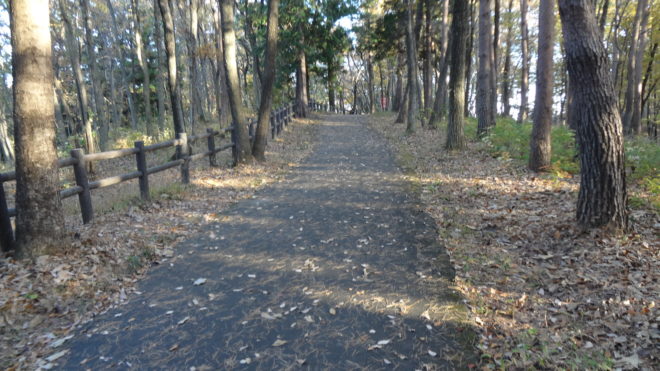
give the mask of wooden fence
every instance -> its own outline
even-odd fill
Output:
[[[77,194],[83,223],[87,224],[94,219],[94,211],[91,196],[91,190],[104,188],[137,178],[139,182],[140,195],[143,200],[150,200],[149,175],[164,171],[179,166],[181,171],[181,180],[185,185],[190,182],[189,166],[192,161],[208,157],[210,166],[217,166],[215,154],[231,148],[234,161],[238,152],[233,126],[220,131],[206,129],[206,133],[189,137],[184,133],[179,133],[178,138],[145,146],[143,141],[136,141],[133,148],[128,148],[96,153],[84,154],[82,149],[73,149],[70,153],[71,157],[58,159],[58,168],[73,167],[76,185],[59,191],[62,200]],[[7,202],[4,186],[6,182],[17,180],[15,171],[0,173],[0,245],[3,251],[11,250],[15,242],[11,219],[17,215],[17,208],[9,208]],[[127,173],[89,182],[86,164],[90,162],[120,158],[135,154],[136,170]],[[273,140],[291,122],[294,112],[292,103],[273,111],[270,118],[271,136]],[[149,167],[146,159],[146,153],[172,147],[176,148],[176,159],[159,165]],[[193,155],[189,145],[205,138],[207,142],[207,150]],[[224,138],[227,132],[231,132],[231,141],[227,144],[216,146],[216,137]],[[252,118],[248,123],[248,130],[251,140],[255,138],[256,121]]]

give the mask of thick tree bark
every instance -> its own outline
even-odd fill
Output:
[[[143,94],[145,113],[146,130],[148,136],[152,136],[156,135],[153,123],[151,106],[150,79],[148,61],[143,41],[141,26],[141,21],[139,9],[139,0],[131,0],[133,17],[134,19],[134,33],[136,53],[138,64],[142,72],[143,82]]]
[[[163,23],[164,39],[166,52],[168,73],[168,85],[170,93],[172,114],[173,118],[173,124],[176,138],[179,138],[181,133],[185,131],[181,104],[180,93],[177,74],[177,65],[175,32],[173,18],[168,0],[157,0],[160,10]]]
[[[539,15],[539,38],[536,83],[536,93],[533,120],[533,127],[530,144],[529,168],[536,172],[549,170],[551,163],[551,139],[553,91],[553,83],[554,79],[553,68],[554,28],[555,19],[554,14],[554,0],[540,0]]]
[[[406,122],[407,126],[406,131],[408,133],[413,133],[417,127],[417,119],[419,104],[419,99],[418,95],[419,91],[417,53],[413,23],[413,0],[406,0],[407,4],[407,9],[406,13],[407,17],[406,26],[406,42],[407,60],[408,82],[409,89],[408,94],[408,109]]]
[[[107,149],[108,136],[109,130],[104,99],[102,91],[103,91],[101,74],[97,65],[97,60],[99,57],[94,50],[93,27],[89,11],[89,0],[81,0],[81,6],[85,31],[85,40],[87,55],[87,62],[89,69],[92,93],[94,100],[95,111],[98,119],[100,147],[102,151]]]
[[[279,0],[268,0],[267,42],[265,59],[266,58],[263,76],[262,91],[258,116],[258,120],[255,139],[253,147],[253,156],[260,161],[265,161],[265,152],[269,130],[270,114],[271,112],[273,89],[275,79],[276,57],[277,53],[278,35]]]
[[[59,192],[57,153],[55,145],[55,124],[53,98],[53,77],[49,11],[48,0],[11,0],[10,7],[14,111],[14,131],[16,143],[16,257],[21,258],[35,258],[44,254],[53,253],[65,245],[64,220]]]
[[[566,62],[571,81],[579,81],[574,87],[574,105],[577,128],[577,140],[580,151],[581,180],[577,206],[577,221],[584,228],[605,227],[615,230],[626,229],[628,224],[627,203],[622,126],[614,88],[609,69],[609,63],[595,16],[591,0],[559,0],[559,8],[566,52]]]
[[[477,135],[481,137],[485,136],[489,129],[495,125],[495,110],[493,96],[496,92],[492,83],[493,81],[493,50],[492,39],[493,29],[491,20],[492,0],[480,0],[479,15],[479,44],[478,48],[479,54],[479,66],[477,84],[476,109],[477,113],[478,125]]]
[[[521,10],[520,28],[521,32],[521,56],[522,60],[521,65],[521,75],[520,88],[521,102],[518,117],[518,122],[522,123],[524,121],[528,119],[528,101],[529,67],[529,35],[527,18],[528,2],[530,0],[521,0],[520,10]]]
[[[466,145],[463,128],[464,126],[464,106],[465,102],[464,98],[465,82],[465,63],[466,43],[468,31],[468,19],[469,15],[468,6],[466,2],[462,0],[452,0],[452,15],[450,39],[450,45],[451,51],[450,55],[451,61],[449,95],[449,113],[447,131],[447,136],[445,147],[448,150],[462,150]]]
[[[237,163],[240,164],[252,162],[253,159],[249,134],[247,130],[247,121],[244,112],[239,82],[236,51],[236,42],[233,0],[220,0],[221,19],[224,56],[224,63],[227,74],[227,86],[233,122],[234,136],[237,142]]]

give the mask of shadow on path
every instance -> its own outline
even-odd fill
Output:
[[[139,295],[131,296],[126,304],[113,309],[82,326],[78,334],[68,343],[69,353],[58,361],[60,369],[186,369],[207,370],[240,368],[261,370],[302,368],[309,369],[459,369],[474,361],[470,343],[474,332],[460,322],[465,313],[458,295],[449,287],[454,274],[444,250],[436,243],[434,221],[417,209],[400,172],[382,139],[365,127],[365,116],[323,116],[319,143],[311,156],[284,181],[262,190],[254,198],[239,202],[222,214],[222,221],[205,226],[202,233],[182,243],[177,249],[180,255],[151,270],[138,285]],[[207,280],[199,286],[193,283],[200,278]]]

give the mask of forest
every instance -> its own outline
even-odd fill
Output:
[[[659,72],[657,51],[660,40],[660,2],[650,0],[0,0],[0,205],[1,345],[20,344],[0,353],[0,368],[53,367],[64,353],[50,360],[46,353],[64,343],[79,321],[125,300],[126,292],[158,261],[177,258],[174,245],[200,233],[203,224],[218,221],[228,204],[241,203],[298,169],[323,141],[324,124],[360,122],[386,142],[421,208],[435,220],[438,238],[456,271],[452,287],[465,298],[467,319],[456,320],[475,331],[471,344],[479,356],[461,358],[461,368],[650,369],[658,360],[657,280],[660,226]],[[209,169],[192,161],[209,156]]]

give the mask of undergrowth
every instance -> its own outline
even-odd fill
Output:
[[[650,194],[651,202],[655,208],[660,208],[660,178],[659,174],[660,162],[660,146],[651,139],[644,137],[626,137],[624,143],[625,150],[627,178],[629,182],[639,185]],[[508,118],[498,118],[497,124],[489,133],[484,140],[487,146],[487,150],[495,157],[517,160],[526,164],[529,159],[529,138],[531,137],[532,123],[519,124],[515,120]],[[567,126],[553,126],[552,131],[552,161],[550,173],[558,177],[574,176],[579,173],[579,161],[576,150],[574,134]],[[477,119],[469,118],[465,130],[466,138],[476,138]]]

